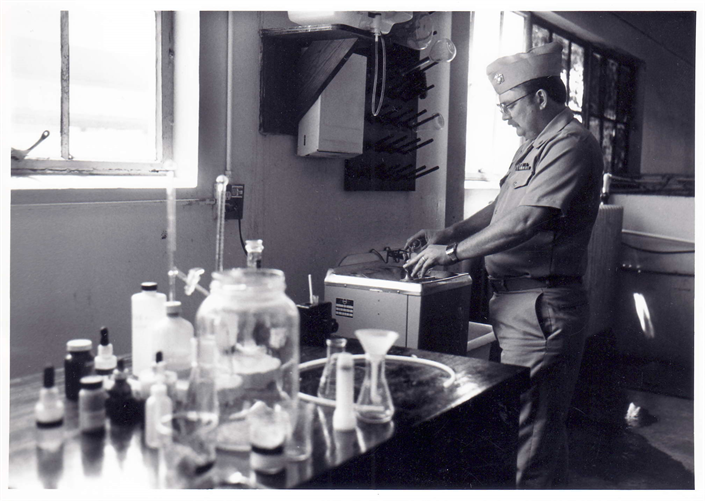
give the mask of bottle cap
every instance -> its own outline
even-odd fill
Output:
[[[44,370],[43,385],[44,388],[52,388],[54,385],[54,378],[55,374],[53,365],[47,365]]]
[[[156,354],[155,359],[156,363],[158,364],[163,361],[163,355],[162,351],[158,351]]]
[[[92,341],[88,339],[74,339],[67,342],[67,350],[70,352],[77,352],[88,351],[92,349]]]
[[[100,345],[103,346],[107,346],[110,344],[109,339],[109,333],[107,327],[101,327],[100,332]]]
[[[246,240],[246,245],[245,245],[247,253],[248,252],[262,252],[264,248],[262,239],[254,239],[252,240]]]
[[[157,289],[157,283],[155,282],[143,282],[141,285],[141,289],[144,291],[156,291]]]
[[[123,357],[119,357],[117,361],[117,370],[123,372],[124,372],[125,368],[125,362]]]
[[[173,316],[177,316],[180,314],[181,310],[181,302],[179,301],[167,301],[166,304],[166,311],[167,315]]]
[[[92,390],[97,389],[101,389],[103,386],[103,377],[96,375],[86,376],[82,377],[80,381],[82,389]]]

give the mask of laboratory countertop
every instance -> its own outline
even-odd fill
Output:
[[[250,473],[248,454],[218,451],[216,464],[203,487],[240,488],[244,478],[250,486],[276,488],[513,488],[520,395],[528,386],[528,371],[520,367],[503,365],[471,358],[397,347],[393,347],[389,354],[423,358],[445,364],[456,372],[456,381],[448,387],[443,386],[449,375],[435,367],[389,360],[386,365],[386,374],[396,411],[392,422],[384,425],[359,423],[355,432],[339,433],[332,430],[332,409],[318,406],[313,428],[313,455],[305,461],[289,462],[282,474],[267,476]],[[145,447],[142,427],[109,426],[103,437],[79,433],[77,404],[66,401],[65,439],[61,448],[53,453],[36,447],[34,409],[41,385],[41,373],[10,380],[9,462],[8,483],[9,488],[108,489],[158,488],[161,484],[159,451]],[[301,372],[301,391],[314,396],[322,370],[322,366]],[[325,357],[325,347],[302,346],[300,358],[304,362]],[[356,391],[360,386],[364,373],[364,362],[355,363]],[[363,352],[354,339],[348,343],[348,351],[357,355]],[[63,370],[57,370],[56,385],[63,392]]]

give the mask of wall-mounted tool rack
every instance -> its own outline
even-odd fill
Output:
[[[260,131],[265,134],[280,134],[297,135],[299,121],[352,54],[356,53],[368,57],[363,154],[345,161],[345,191],[414,191],[416,179],[437,170],[437,166],[417,166],[417,151],[433,142],[433,138],[419,136],[416,129],[423,122],[432,118],[433,114],[418,104],[434,86],[427,85],[425,71],[435,64],[419,65],[419,52],[386,40],[386,82],[382,107],[376,117],[372,115],[371,107],[375,70],[374,35],[370,32],[342,25],[322,25],[261,30],[262,48],[260,112]],[[378,46],[377,95],[374,102],[379,103],[382,70],[381,43]]]

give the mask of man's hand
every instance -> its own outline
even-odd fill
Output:
[[[451,260],[446,253],[446,246],[429,244],[418,254],[406,262],[403,266],[409,273],[409,277],[423,277],[429,269],[437,265],[442,265],[451,264]]]
[[[444,230],[423,229],[416,233],[406,241],[405,249],[409,249],[414,252],[418,252],[423,249],[427,245],[448,243],[444,241],[446,239]],[[422,242],[421,246],[417,248],[413,243],[417,241]]]

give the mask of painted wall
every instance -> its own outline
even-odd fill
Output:
[[[11,209],[10,318],[11,378],[38,371],[47,363],[61,366],[67,340],[86,336],[97,343],[100,326],[108,326],[117,355],[130,353],[130,297],[144,280],[157,280],[162,291],[167,289],[166,226],[164,192],[105,190],[92,193],[87,202],[72,203],[70,193],[52,194],[38,191],[14,197]],[[284,12],[243,12],[234,14],[234,110],[232,182],[245,184],[245,204],[242,237],[264,239],[264,266],[282,269],[287,276],[288,293],[296,303],[308,300],[307,274],[313,274],[315,292],[322,295],[325,272],[346,255],[386,247],[399,248],[417,228],[442,226],[444,219],[445,131],[437,135],[432,147],[425,148],[423,162],[441,166],[441,170],[418,181],[415,193],[351,192],[343,191],[343,160],[297,158],[294,136],[262,135],[258,132],[260,52],[259,28],[291,26]],[[215,227],[212,184],[225,169],[226,122],[227,12],[202,12],[201,21],[199,189],[179,192],[177,197],[196,200],[177,204],[177,266],[184,271],[195,266],[207,270],[202,283],[207,284],[215,261]],[[448,65],[439,65],[427,76],[436,89],[424,105],[432,112],[447,113]],[[244,266],[236,221],[227,221],[225,267]],[[197,292],[190,298],[179,292],[176,297],[184,302],[184,316],[192,321],[202,298]],[[437,13],[437,29],[442,32],[450,26],[450,14]]]

